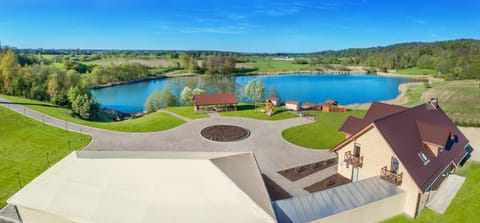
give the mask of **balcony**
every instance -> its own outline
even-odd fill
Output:
[[[363,165],[363,156],[356,156],[352,155],[351,151],[347,151],[345,154],[345,158],[344,161],[351,165],[355,168],[360,167],[360,169]]]
[[[384,180],[397,186],[401,185],[403,173],[400,173],[398,174],[389,170],[388,170],[387,166],[383,166],[385,167],[381,168],[381,173],[380,178]]]

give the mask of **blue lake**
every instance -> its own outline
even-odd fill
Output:
[[[166,87],[175,95],[178,97],[185,86],[193,88],[197,87],[205,89],[210,93],[219,93],[232,92],[236,94],[240,101],[248,101],[242,96],[244,87],[251,79],[257,79],[263,83],[265,90],[265,96],[267,97],[270,88],[274,88],[279,94],[282,102],[286,100],[296,100],[302,103],[307,102],[319,103],[329,99],[337,100],[341,104],[364,103],[376,101],[392,99],[398,96],[399,92],[398,88],[401,83],[412,81],[401,77],[387,77],[372,75],[298,74],[289,74],[285,75],[236,76],[223,78],[202,76],[169,78],[139,82],[105,88],[93,89],[91,91],[93,95],[99,103],[102,108],[108,108],[126,112],[131,112],[144,111],[143,106],[146,99],[154,90],[161,90]]]

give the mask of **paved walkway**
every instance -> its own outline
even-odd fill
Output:
[[[8,205],[6,206],[0,210],[0,223],[20,223],[20,221],[15,209],[14,206]]]
[[[449,206],[455,196],[465,181],[465,177],[463,177],[456,175],[449,175],[440,186],[438,190],[431,200],[427,206],[432,210],[440,214],[444,214],[446,210]]]
[[[0,104],[29,117],[53,126],[91,135],[93,140],[84,150],[111,151],[227,151],[243,151],[254,152],[261,171],[278,184],[293,196],[305,195],[309,192],[302,189],[313,182],[318,182],[331,175],[332,169],[323,174],[316,173],[296,182],[291,182],[276,172],[281,170],[337,157],[326,150],[316,150],[306,149],[292,144],[283,139],[281,132],[287,128],[312,122],[313,121],[303,118],[295,118],[277,121],[268,121],[234,117],[223,117],[214,114],[208,118],[196,119],[192,120],[183,118],[187,123],[166,131],[143,133],[124,133],[84,126],[60,120],[17,104],[11,104],[6,99],[0,98]],[[207,126],[218,124],[237,125],[249,129],[251,133],[250,137],[244,140],[235,142],[215,142],[207,140],[200,135],[200,131]]]
[[[480,162],[480,128],[468,127],[458,127],[470,142],[471,147],[475,150],[473,152],[471,155],[471,159],[475,161]]]

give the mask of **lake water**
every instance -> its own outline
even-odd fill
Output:
[[[131,112],[144,111],[143,106],[146,99],[156,89],[161,90],[166,87],[175,95],[179,96],[185,85],[194,88],[199,87],[205,89],[210,93],[218,93],[231,92],[236,93],[240,101],[248,101],[242,95],[243,88],[251,79],[257,79],[263,83],[265,90],[265,96],[268,96],[269,89],[273,87],[279,94],[282,102],[286,100],[296,100],[302,103],[307,102],[319,103],[329,99],[337,100],[341,104],[364,103],[392,99],[398,96],[399,92],[398,88],[400,84],[411,80],[399,77],[388,77],[368,75],[300,74],[290,74],[286,75],[239,76],[220,78],[203,76],[170,78],[146,81],[110,87],[90,90],[102,108],[108,108],[126,112]]]

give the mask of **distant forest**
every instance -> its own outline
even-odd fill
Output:
[[[71,49],[17,49],[20,64],[39,63],[40,58],[33,56],[43,54],[58,55],[60,60],[78,55],[79,61],[88,61],[118,57],[123,58],[147,59],[157,57],[169,59],[176,59],[186,56],[200,60],[206,60],[211,56],[234,56],[236,63],[253,62],[258,58],[273,57],[292,57],[296,58],[292,63],[317,65],[322,64],[338,64],[344,66],[362,66],[371,71],[387,72],[391,70],[414,68],[429,69],[434,70],[435,75],[447,80],[480,78],[480,40],[465,39],[426,43],[417,42],[397,44],[383,47],[378,47],[324,51],[309,53],[248,53],[213,51],[186,51],[164,50],[93,50]],[[184,66],[190,71],[194,70]]]
[[[471,79],[480,77],[480,40],[463,39],[465,40],[457,40],[428,43],[406,43],[393,45],[385,47],[379,47],[359,49],[350,49],[335,51],[328,51],[313,53],[309,55],[320,60],[319,63],[342,63],[346,65],[359,65],[376,68],[383,72],[389,69],[403,69],[415,67],[426,69],[434,69],[439,76],[448,80],[459,79]]]

